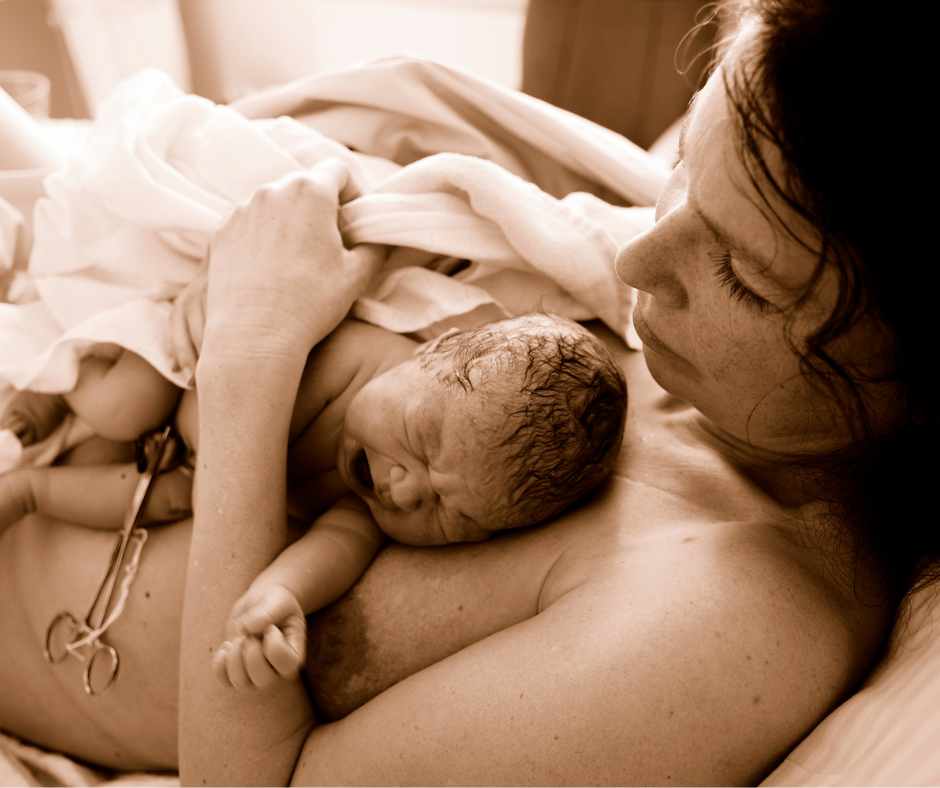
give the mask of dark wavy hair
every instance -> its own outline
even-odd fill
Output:
[[[491,403],[503,408],[503,424],[491,437],[494,454],[494,471],[501,474],[502,501],[493,501],[492,517],[507,527],[533,525],[554,517],[600,487],[611,476],[622,439],[627,409],[627,388],[622,372],[603,343],[589,331],[571,320],[542,313],[447,334],[422,353],[428,364],[446,360],[444,381],[465,392],[492,389],[496,394]]]
[[[721,10],[758,22],[756,37],[734,70],[723,74],[741,157],[767,211],[779,200],[818,231],[811,249],[818,259],[815,271],[799,302],[807,301],[826,269],[835,273],[839,292],[833,311],[798,352],[805,375],[831,392],[856,437],[851,449],[832,460],[860,492],[846,514],[857,533],[856,550],[871,550],[889,571],[897,598],[939,579],[940,535],[930,493],[938,441],[937,417],[932,405],[935,380],[934,350],[938,333],[932,318],[936,298],[931,273],[920,245],[928,227],[913,227],[905,209],[916,176],[899,146],[917,145],[915,121],[926,122],[920,108],[901,101],[900,83],[915,79],[916,23],[904,6],[878,8],[851,0],[737,0]],[[893,366],[876,377],[844,366],[829,353],[833,342],[864,318],[885,330],[893,351]],[[874,429],[859,385],[868,382],[896,383],[904,418],[889,431]],[[785,167],[777,177],[767,160],[767,150],[778,151]]]

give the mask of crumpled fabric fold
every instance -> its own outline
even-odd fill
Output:
[[[0,383],[47,392],[69,391],[76,383],[80,359],[96,344],[114,344],[139,354],[175,385],[191,386],[193,370],[176,368],[169,341],[171,301],[202,268],[213,233],[258,187],[332,156],[344,160],[365,186],[363,196],[342,207],[339,220],[347,244],[370,242],[394,246],[384,270],[354,308],[355,316],[389,329],[426,338],[470,319],[492,319],[540,309],[579,319],[599,317],[632,346],[639,347],[631,326],[633,293],[618,282],[612,266],[618,245],[651,222],[648,208],[666,177],[661,165],[623,137],[547,104],[439,64],[394,58],[338,73],[306,78],[226,107],[182,92],[161,72],[145,71],[121,83],[101,110],[78,153],[44,180],[46,195],[36,203],[28,288],[19,303],[0,304]],[[611,201],[640,203],[632,208]]]

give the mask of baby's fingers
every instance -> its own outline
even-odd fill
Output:
[[[249,687],[251,684],[243,659],[243,651],[246,639],[240,639],[228,642],[224,655],[225,669],[228,682],[231,686],[237,689],[243,689]]]
[[[260,689],[264,689],[278,680],[278,674],[264,655],[261,642],[256,638],[246,638],[242,650],[242,657],[246,673],[252,685]]]
[[[291,592],[281,586],[272,586],[264,591],[260,597],[249,597],[251,604],[246,607],[240,607],[235,614],[236,622],[243,632],[250,635],[262,636],[272,624],[279,625],[294,616],[303,614],[298,602]]]
[[[211,664],[212,670],[217,679],[225,686],[231,686],[228,676],[227,667],[227,652],[231,645],[229,641],[225,641],[215,649],[212,657]]]
[[[300,628],[299,637],[297,627],[288,622],[286,628],[287,634],[279,628],[272,625],[266,630],[262,644],[263,656],[280,677],[287,679],[293,678],[302,666],[305,660],[306,632],[305,626]]]

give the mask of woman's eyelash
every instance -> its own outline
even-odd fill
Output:
[[[747,288],[738,278],[731,265],[732,256],[730,252],[726,250],[721,252],[710,252],[709,256],[715,264],[714,273],[720,285],[727,289],[733,299],[743,302],[764,312],[771,308],[771,304]]]

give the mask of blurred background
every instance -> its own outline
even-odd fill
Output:
[[[162,67],[183,88],[222,103],[304,74],[340,68],[392,54],[411,54],[459,67],[512,88],[518,88],[613,128],[646,148],[683,112],[701,74],[714,34],[712,26],[705,26],[677,52],[681,40],[711,4],[695,0],[0,0],[0,83],[32,113],[57,118],[90,118],[118,81],[145,66]],[[39,74],[33,83],[22,72]]]

